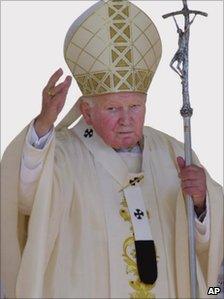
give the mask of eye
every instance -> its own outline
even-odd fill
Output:
[[[116,111],[117,108],[115,107],[109,107],[107,108],[106,109],[106,110],[111,111]]]
[[[133,104],[135,105],[131,105],[130,108],[133,109],[141,107],[139,106],[141,105]]]

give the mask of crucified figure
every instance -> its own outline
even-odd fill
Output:
[[[186,50],[187,43],[186,42],[186,36],[188,29],[189,31],[190,26],[193,22],[196,16],[196,13],[193,18],[189,23],[189,24],[185,30],[183,31],[179,26],[177,22],[175,17],[173,16],[177,28],[177,32],[179,36],[178,43],[178,49],[175,54],[173,58],[170,63],[170,67],[182,78],[183,78],[183,63],[184,57]],[[174,68],[174,63],[177,62],[177,66],[175,67]]]

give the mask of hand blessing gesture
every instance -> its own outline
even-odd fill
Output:
[[[64,81],[57,85],[56,84],[59,79],[63,73],[62,69],[60,68],[52,75],[43,91],[42,96],[42,108],[40,113],[35,120],[34,125],[35,130],[38,136],[40,137],[46,134],[52,127],[63,107],[65,103],[68,91],[71,84],[72,76],[67,76]]]

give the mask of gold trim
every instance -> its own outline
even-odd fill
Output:
[[[132,294],[131,292],[130,297],[131,299],[144,298],[150,298],[155,299],[155,296],[152,290],[155,285],[155,282],[153,285],[147,284],[142,283],[139,278],[136,260],[136,256],[134,240],[134,236],[133,229],[131,221],[131,217],[128,208],[125,196],[124,197],[124,193],[123,196],[121,203],[121,208],[119,212],[120,216],[122,217],[125,222],[129,222],[131,235],[127,238],[125,240],[123,244],[123,259],[126,265],[126,274],[128,275],[133,274],[131,275],[135,278],[129,280],[129,285],[132,289]],[[148,212],[147,210],[147,215],[149,215]]]
[[[74,31],[74,35],[71,39],[70,44],[72,44],[80,49],[76,59],[72,55],[75,49],[71,49],[69,57],[67,51],[70,48],[68,43],[65,53],[65,58],[83,94],[87,96],[95,95],[118,92],[140,92],[146,94],[151,82],[160,58],[160,49],[157,50],[159,54],[155,53],[155,48],[160,40],[160,38],[152,21],[146,18],[145,25],[147,31],[152,25],[154,30],[149,32],[149,37],[140,26],[141,20],[141,14],[145,13],[139,9],[134,9],[135,12],[131,19],[131,9],[133,9],[133,4],[125,0],[105,1],[105,7],[102,6],[88,17],[87,20],[98,17],[101,27],[94,29],[90,27],[91,21],[88,23],[84,20],[80,27]],[[76,35],[80,29],[89,34],[88,39],[79,39],[80,46],[77,45]],[[138,39],[144,36],[146,45],[142,54],[138,47]],[[94,47],[96,42],[96,55],[91,54],[90,41]],[[146,57],[150,51],[153,56],[149,66]],[[96,78],[101,71],[106,74],[102,80]],[[132,30],[135,28],[138,30],[134,38]],[[134,61],[134,52],[139,56],[138,60]],[[152,43],[150,36],[151,33],[155,35]],[[121,76],[122,71],[127,73]],[[98,38],[101,42],[97,45]],[[82,53],[86,54],[85,58]],[[90,48],[88,51],[86,47]]]

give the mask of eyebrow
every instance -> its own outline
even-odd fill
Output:
[[[110,102],[108,103],[102,103],[102,106],[123,106],[123,103]],[[137,100],[136,101],[136,102],[129,103],[126,105],[130,106],[131,105],[144,104],[144,102]]]

